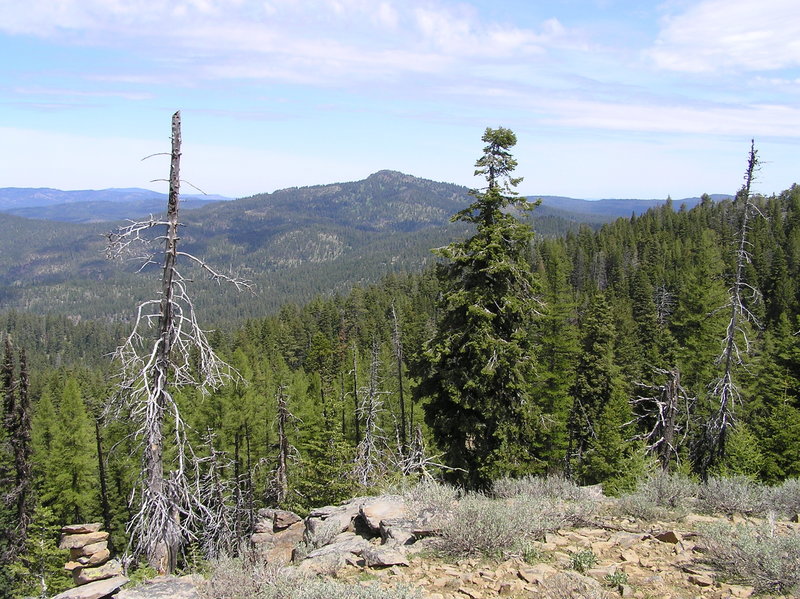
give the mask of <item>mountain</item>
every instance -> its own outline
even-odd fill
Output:
[[[466,187],[423,179],[392,171],[380,171],[361,181],[285,189],[241,199],[207,204],[182,214],[181,249],[203,258],[220,269],[238,273],[254,282],[255,294],[240,294],[205,280],[200,272],[186,274],[197,279],[194,292],[197,306],[205,317],[219,322],[264,315],[291,301],[306,301],[317,295],[346,291],[353,284],[375,281],[387,272],[420,269],[435,259],[429,250],[464,236],[469,229],[462,223],[451,223],[449,218],[469,202]],[[129,317],[136,302],[154,296],[159,269],[151,266],[138,273],[141,261],[111,262],[104,258],[105,234],[114,227],[111,223],[74,223],[31,219],[8,215],[0,221],[0,309],[17,308],[39,313],[54,312],[76,317],[118,319]],[[596,203],[574,200],[569,205],[547,200],[530,217],[538,235],[560,235],[585,223],[596,228],[620,215],[629,217],[633,205]],[[148,200],[138,190],[118,190],[117,205]],[[40,202],[59,201],[65,197],[36,189]],[[75,194],[79,204],[96,201]],[[595,214],[590,211],[594,204],[607,207]],[[28,201],[18,189],[17,202]],[[75,203],[55,203],[61,210]]]
[[[70,222],[104,222],[134,218],[138,218],[163,211],[167,198],[166,194],[140,188],[65,191],[47,188],[0,188],[0,212],[29,218]],[[183,202],[182,208],[190,210],[218,201],[225,201],[231,199],[217,195],[205,195],[187,194],[181,196]]]

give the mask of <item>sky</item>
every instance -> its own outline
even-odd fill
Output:
[[[50,187],[62,189],[147,188],[166,192],[168,157],[147,155],[169,151],[171,113],[182,111],[182,189],[238,197],[289,187],[359,180],[382,168],[478,188],[473,172],[485,127],[510,127],[519,138],[515,149],[521,193],[586,198],[682,198],[708,193],[735,193],[741,186],[752,137],[763,164],[753,189],[764,194],[778,193],[800,180],[800,6],[796,0],[475,0],[460,2],[445,0],[0,0],[0,187]]]

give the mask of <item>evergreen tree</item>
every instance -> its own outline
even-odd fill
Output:
[[[97,461],[92,422],[90,418],[77,381],[70,376],[64,383],[58,413],[58,420],[65,425],[56,428],[52,444],[52,453],[44,487],[42,503],[51,508],[57,519],[65,524],[85,522],[97,514]]]
[[[539,457],[529,453],[536,423],[536,408],[530,388],[534,362],[533,345],[529,330],[532,317],[537,311],[536,286],[528,260],[532,230],[513,215],[513,211],[528,210],[533,206],[512,190],[522,179],[510,177],[517,164],[508,149],[516,144],[516,136],[509,130],[488,128],[482,139],[486,144],[483,156],[477,161],[475,174],[485,176],[488,187],[470,192],[475,201],[451,219],[475,225],[475,234],[465,241],[455,242],[436,252],[448,261],[440,270],[443,292],[438,306],[439,318],[434,336],[426,343],[420,363],[418,397],[426,399],[426,419],[449,466],[454,467],[453,478],[471,487],[482,487],[498,476],[523,474],[535,470]]]

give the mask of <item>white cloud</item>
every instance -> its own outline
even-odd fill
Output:
[[[0,31],[26,34],[84,45],[127,47],[140,55],[149,55],[161,68],[199,77],[244,77],[296,82],[379,76],[394,77],[407,73],[453,73],[455,63],[463,69],[499,58],[515,65],[571,39],[561,22],[548,18],[536,30],[517,27],[509,23],[485,22],[472,7],[416,0],[397,3],[387,0],[317,0],[313,2],[231,0],[29,0],[23,7],[14,0],[0,0]],[[137,73],[119,73],[115,76],[136,77]]]
[[[800,66],[800,8],[796,0],[703,0],[690,7],[683,13],[666,17],[656,43],[647,53],[657,66],[666,70],[700,73],[724,69],[752,71],[775,70]]]

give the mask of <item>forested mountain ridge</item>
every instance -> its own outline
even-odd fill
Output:
[[[705,199],[692,209],[676,210],[672,203],[593,229],[585,225],[561,237],[535,236],[528,258],[540,303],[524,331],[535,367],[523,384],[536,411],[520,416],[531,442],[526,449],[531,459],[517,465],[533,474],[569,471],[580,483],[602,482],[610,493],[626,489],[648,468],[657,468],[658,450],[651,433],[659,433],[654,408],[675,371],[680,374],[675,436],[667,462],[683,472],[699,471],[709,418],[718,407],[713,388],[722,368],[718,360],[730,313],[728,290],[735,272],[742,202]],[[288,493],[280,506],[301,511],[365,492],[354,477],[354,468],[371,459],[376,479],[397,466],[402,428],[407,439],[406,458],[421,447],[429,456],[439,454],[424,419],[427,401],[410,399],[420,382],[419,359],[439,318],[442,287],[433,267],[418,274],[391,273],[375,284],[361,285],[302,304],[289,302],[271,316],[241,320],[210,335],[211,343],[248,381],[230,384],[206,398],[187,390],[175,394],[201,458],[201,481],[222,480],[220,505],[236,514],[230,536],[248,533],[253,510],[276,504],[276,471],[280,450],[278,422],[283,408],[292,416],[285,431],[291,452],[287,473]],[[32,359],[31,396],[34,407],[35,488],[51,524],[82,518],[108,521],[116,543],[123,546],[131,485],[139,464],[131,458],[131,433],[126,422],[105,423],[100,407],[115,385],[102,358],[122,329],[57,317],[42,318],[5,312],[0,330],[41,356]],[[734,378],[739,394],[735,407],[736,427],[710,474],[744,475],[772,483],[800,475],[800,337],[794,334],[800,327],[800,188],[794,187],[776,197],[752,199],[762,214],[747,226],[751,260],[743,272],[747,283],[761,292],[761,301],[746,300],[761,326],[745,325],[751,346]],[[108,508],[104,514],[95,430],[100,431],[101,448],[115,448],[104,460]],[[371,455],[359,451],[369,426],[380,437]],[[81,446],[80,460],[64,460],[65,446]],[[303,264],[297,272],[323,272],[329,262],[310,264]],[[366,244],[349,264],[355,269],[370,253]],[[132,298],[120,297],[120,310],[133,311]],[[73,428],[51,426],[66,420],[77,424]],[[211,457],[228,466],[213,471]],[[131,284],[144,285],[131,273]],[[371,405],[375,418],[364,416]],[[437,231],[433,227],[409,235]]]
[[[217,322],[264,315],[291,301],[307,301],[318,294],[345,290],[354,284],[376,281],[387,272],[422,269],[434,259],[429,248],[443,246],[467,231],[463,225],[450,224],[450,216],[467,202],[468,190],[461,186],[427,180],[393,171],[380,171],[361,181],[287,189],[232,201],[212,203],[182,214],[182,244],[188,250],[253,281],[256,295],[235,293],[198,279],[197,301],[207,319]],[[0,221],[0,309],[14,308],[41,313],[58,313],[73,317],[121,319],[129,316],[128,305],[149,296],[155,281],[134,274],[139,265],[107,262],[104,257],[105,233],[113,228],[113,223],[82,224],[25,219],[5,214]],[[597,228],[617,214],[627,216],[642,209],[641,201],[618,201],[610,212],[591,214],[566,211],[557,207],[547,207],[548,200],[530,216],[539,236],[560,235],[585,223]],[[65,212],[66,207],[83,205],[78,202],[47,209]],[[601,203],[574,201],[596,209]],[[120,190],[138,196],[142,190]]]

